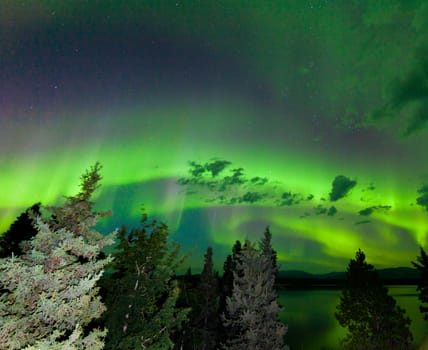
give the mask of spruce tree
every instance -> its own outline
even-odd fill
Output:
[[[278,274],[277,257],[277,252],[273,249],[272,244],[272,234],[271,234],[269,226],[267,226],[264,232],[264,235],[262,239],[259,244],[259,247],[263,255],[267,257],[271,260],[271,265],[275,276],[276,278]]]
[[[351,259],[347,271],[347,278],[346,285],[342,292],[335,316],[342,327],[346,327],[348,331],[346,338],[342,340],[343,349],[361,350],[371,349],[381,350],[385,349],[396,350],[411,349],[412,336],[409,329],[410,319],[405,315],[405,311],[397,305],[395,299],[388,294],[387,288],[383,285],[375,268],[366,262],[364,253],[358,249],[355,259]]]
[[[177,286],[177,282],[174,278],[177,269],[182,265],[184,257],[180,255],[180,245],[167,242],[169,233],[167,225],[154,220],[150,221],[144,213],[141,222],[141,228],[135,228],[128,232],[125,226],[120,230],[119,235],[118,251],[114,254],[115,260],[113,266],[114,274],[109,278],[103,279],[102,284],[106,295],[105,299],[108,309],[104,319],[109,331],[105,349],[171,349],[174,345],[172,339],[173,333],[178,330],[186,319],[188,310],[176,307],[179,290]]]
[[[0,237],[0,258],[4,258],[9,257],[13,254],[13,255],[18,256],[22,254],[22,250],[20,246],[21,242],[29,240],[37,234],[37,230],[34,225],[32,217],[40,216],[40,203],[36,203],[19,216],[11,225],[9,229],[4,233]]]
[[[227,256],[226,260],[223,267],[223,275],[221,279],[221,289],[219,305],[219,314],[226,312],[226,299],[232,295],[233,283],[233,278],[237,263],[239,259],[242,248],[241,242],[238,239],[232,247],[232,254]]]
[[[419,293],[419,299],[421,303],[420,307],[420,311],[424,316],[424,320],[428,320],[428,257],[424,249],[420,246],[420,256],[417,256],[416,261],[411,263],[420,273],[420,280],[418,284],[417,290]]]
[[[228,312],[227,307],[227,298],[231,297],[233,288],[234,278],[234,272],[239,259],[242,248],[241,242],[238,239],[232,247],[232,254],[229,254],[226,259],[223,266],[223,275],[220,281],[220,293],[218,311],[218,315],[225,315],[226,318]],[[219,327],[219,339],[226,339],[230,337],[232,330],[222,322],[220,322]]]
[[[111,261],[111,257],[105,258],[99,257],[102,248],[113,243],[115,234],[104,236],[93,228],[100,215],[92,211],[91,197],[98,185],[100,167],[98,163],[82,176],[81,192],[72,197],[67,197],[63,206],[50,208],[51,212],[56,214],[55,219],[44,219],[39,216],[34,218],[37,233],[31,240],[22,245],[23,255],[1,260],[0,275],[0,288],[2,292],[0,300],[0,349],[103,349],[106,330],[92,329],[85,329],[92,321],[100,316],[105,308],[98,295],[98,289],[95,285],[103,273],[103,268]]]
[[[232,331],[229,337],[223,345],[223,349],[230,350],[236,350],[247,349],[251,350],[262,349],[284,349],[289,348],[284,343],[283,338],[287,330],[285,326],[279,321],[279,314],[281,309],[277,301],[277,295],[274,288],[275,277],[273,272],[271,259],[255,248],[248,240],[243,247],[234,272],[234,280],[232,296],[227,298],[227,312],[223,316],[223,322],[226,327],[230,327]]]
[[[197,348],[201,350],[208,350],[215,349],[217,341],[218,312],[218,274],[214,271],[213,264],[213,251],[212,247],[208,247],[204,258],[205,260],[198,287],[199,297],[198,317],[196,319],[196,323],[199,335],[200,343]]]

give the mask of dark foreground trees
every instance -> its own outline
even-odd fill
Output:
[[[105,296],[105,301],[108,308],[104,316],[104,321],[109,331],[106,343],[106,349],[162,349],[166,350],[174,347],[172,336],[175,331],[179,330],[186,318],[188,310],[176,307],[179,291],[175,277],[176,270],[181,266],[185,257],[180,255],[180,245],[168,242],[168,227],[163,223],[148,219],[147,215],[143,214],[141,222],[141,228],[134,228],[130,232],[124,227],[120,230],[119,235],[118,251],[114,256],[113,273],[110,277],[103,279],[102,284]]]
[[[216,349],[217,342],[218,316],[218,274],[214,271],[213,258],[213,251],[212,247],[208,247],[204,259],[204,264],[200,279],[198,286],[198,291],[199,301],[197,308],[198,317],[196,317],[197,332],[200,345],[198,348],[202,350],[212,350]]]
[[[412,265],[417,268],[420,273],[420,281],[418,285],[417,290],[419,293],[419,299],[421,303],[420,308],[421,313],[424,315],[424,319],[428,321],[428,257],[426,253],[422,247],[420,249],[420,254],[417,258],[415,262],[412,262]]]
[[[40,216],[40,203],[36,203],[19,216],[12,224],[8,230],[0,236],[0,258],[12,257],[12,254],[17,257],[23,253],[20,244],[21,242],[29,240],[37,234],[37,230],[33,223],[32,217]]]
[[[344,349],[361,350],[371,349],[376,350],[400,350],[411,349],[412,336],[409,329],[410,319],[405,315],[405,311],[397,305],[393,297],[389,295],[386,287],[382,285],[378,274],[372,265],[367,263],[363,252],[358,249],[355,259],[351,259],[347,271],[347,280],[335,315],[340,324],[348,329],[348,333],[342,344]]]

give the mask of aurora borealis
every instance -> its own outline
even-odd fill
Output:
[[[376,267],[408,266],[418,253],[419,244],[428,249],[428,2],[421,0],[350,1],[250,0],[128,1],[102,0],[27,1],[1,0],[0,17],[0,233],[6,230],[15,217],[34,203],[52,204],[77,191],[80,175],[98,160],[102,165],[103,182],[96,201],[101,209],[112,209],[112,216],[100,224],[105,232],[123,224],[137,226],[142,207],[171,226],[172,238],[183,245],[184,250],[195,249],[189,263],[197,269],[207,245],[212,245],[219,270],[235,239],[258,239],[269,224],[283,268],[320,272],[343,270],[360,247]]]

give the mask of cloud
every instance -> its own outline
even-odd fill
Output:
[[[208,163],[205,164],[205,169],[209,172],[211,172],[212,177],[215,177],[220,173],[228,166],[232,164],[230,161],[222,160],[215,160],[214,162]]]
[[[359,211],[359,215],[364,216],[370,216],[373,212],[373,207],[369,207]]]
[[[260,193],[256,192],[247,192],[242,196],[237,199],[238,204],[239,203],[255,203],[263,199],[264,197],[264,195]]]
[[[232,164],[230,161],[217,159],[213,161],[202,164],[195,161],[188,161],[189,167],[188,172],[190,175],[189,177],[185,177],[177,179],[177,184],[184,186],[188,185],[192,185],[207,186],[209,189],[214,190],[218,187],[219,183],[215,178],[227,167]],[[237,176],[234,171],[234,176]],[[238,180],[232,179],[236,182]]]
[[[362,192],[369,191],[373,191],[377,188],[373,185],[375,184],[370,183],[372,184],[369,184],[367,188],[363,189]]]
[[[392,207],[393,206],[385,205],[377,205],[379,206],[375,206],[369,207],[359,211],[359,215],[364,216],[370,216],[374,211],[378,211],[382,210],[383,211],[387,211],[391,209]]]
[[[315,212],[316,215],[320,215],[328,213],[327,212],[327,208],[323,207],[325,206],[319,205],[318,206],[314,208]]]
[[[351,179],[343,175],[337,175],[333,181],[332,186],[332,191],[329,193],[330,201],[336,201],[346,196],[348,193],[357,183],[355,180],[351,180]]]
[[[421,194],[416,200],[417,204],[425,208],[426,211],[428,211],[428,185],[425,185],[419,189],[418,190],[417,192]]]
[[[357,225],[367,224],[371,222],[370,220],[361,220],[363,221],[359,221],[354,224]]]
[[[267,183],[268,181],[269,180],[265,177],[262,178],[262,177],[257,176],[252,178],[251,177],[250,182],[254,185],[263,185]]]
[[[322,215],[326,214],[328,216],[333,216],[337,213],[337,209],[335,206],[331,206],[331,207],[327,209],[327,208],[320,204],[314,208],[315,214],[316,215]]]
[[[237,167],[230,170],[228,175],[220,176],[232,163],[229,161],[221,159],[216,160],[207,162],[205,164],[194,161],[188,161],[189,168],[188,171],[189,176],[177,179],[177,185],[185,186],[193,193],[199,192],[206,202],[226,204],[255,203],[268,196],[272,188],[267,188],[264,192],[254,191],[254,189],[264,185],[269,181],[266,177],[255,176],[248,180],[245,176],[245,170],[241,167]]]
[[[337,210],[335,206],[331,206],[328,211],[327,214],[329,216],[334,216],[337,212]]]
[[[384,119],[392,120],[400,117],[405,118],[406,125],[404,135],[408,136],[418,131],[427,127],[428,123],[428,47],[420,49],[416,55],[415,64],[403,78],[393,81],[390,88],[391,91],[389,101],[380,108],[371,114],[371,118],[374,122]]]
[[[243,177],[244,175],[244,169],[242,168],[236,168],[232,170],[232,176],[225,176],[219,188],[219,191],[224,191],[226,190],[228,186],[235,185],[241,185],[247,182],[248,180]]]
[[[188,175],[177,180],[178,185],[186,187],[187,193],[197,194],[204,202],[226,205],[253,204],[263,200],[264,203],[279,206],[291,206],[298,205],[303,202],[310,201],[315,199],[314,194],[304,195],[290,191],[284,191],[280,182],[272,182],[266,177],[259,176],[256,174],[247,177],[245,169],[242,167],[231,166],[232,162],[222,159],[214,159],[207,162],[188,161]],[[336,211],[335,207],[327,208],[321,209],[316,209],[320,214],[335,215]]]
[[[193,161],[189,162],[190,167],[189,171],[192,176],[195,177],[200,177],[205,171],[205,167],[200,164],[197,163]]]
[[[289,206],[297,204],[299,204],[300,201],[297,194],[289,192],[285,192],[281,195],[281,199],[278,201],[278,205],[281,206]]]
[[[231,164],[231,162],[226,160],[215,160],[211,162],[208,162],[203,165],[194,161],[190,161],[189,164],[190,168],[189,169],[189,173],[190,173],[192,177],[200,177],[206,173],[210,173],[212,177],[215,177],[222,172],[225,168]]]

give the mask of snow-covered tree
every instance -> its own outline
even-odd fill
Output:
[[[233,289],[232,296],[227,298],[227,312],[223,316],[223,322],[226,327],[230,327],[232,331],[222,348],[228,350],[237,350],[246,349],[250,350],[265,349],[286,349],[283,338],[287,329],[279,320],[280,307],[277,301],[277,295],[274,288],[275,276],[271,256],[266,256],[251,243],[247,240],[239,256],[234,274]]]
[[[89,200],[98,186],[100,166],[98,163],[82,176],[81,191],[76,196],[68,197],[62,206],[48,208],[54,216],[50,218],[34,217],[34,223],[37,233],[32,239],[21,244],[23,254],[18,257],[14,256],[0,260],[0,349],[103,349],[106,330],[85,328],[106,310],[98,294],[98,289],[95,285],[103,273],[104,266],[113,260],[109,257],[103,259],[100,254],[102,249],[114,242],[114,233],[106,236],[93,229],[101,213],[97,213],[92,210],[94,203]]]

